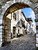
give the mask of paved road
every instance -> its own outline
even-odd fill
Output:
[[[0,50],[36,50],[35,47],[35,37],[33,37],[30,35],[26,35],[24,36],[23,36],[17,39],[18,40],[13,40],[12,43],[7,46],[3,47],[0,48]]]

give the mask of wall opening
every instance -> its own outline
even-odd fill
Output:
[[[11,39],[12,39],[14,36],[17,37],[17,35],[20,35],[20,34],[17,33],[21,32],[21,35],[23,35],[23,32],[25,34],[25,31],[27,35],[27,33],[26,30],[24,30],[26,27],[25,26],[28,22],[27,21],[28,21],[24,14],[22,14],[21,9],[23,9],[23,8],[29,8],[30,6],[26,4],[23,3],[16,3],[10,6],[5,12],[3,16],[3,21],[5,22],[3,24],[4,25],[3,43],[5,45],[7,44],[7,42],[10,42]],[[19,17],[19,16],[22,16],[22,17]],[[23,28],[22,28],[22,25],[23,25]],[[22,32],[23,29],[24,31]],[[17,15],[18,17],[16,17]],[[15,23],[13,24],[13,22]],[[12,28],[11,26],[13,26]],[[20,18],[22,18],[20,19]],[[23,19],[25,19],[23,20]],[[13,29],[11,30],[11,29]],[[28,12],[27,13],[28,13]],[[17,14],[18,14],[18,15]],[[19,15],[20,14],[20,15]],[[25,20],[25,21],[24,20]],[[12,23],[11,22],[12,22]],[[22,22],[22,23],[21,23]],[[21,31],[20,31],[21,30]]]

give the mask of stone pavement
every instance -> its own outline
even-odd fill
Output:
[[[26,35],[21,37],[19,39],[19,36],[17,40],[13,40],[12,43],[7,46],[3,47],[0,47],[0,50],[36,50],[35,45],[35,35],[34,37],[30,35]]]

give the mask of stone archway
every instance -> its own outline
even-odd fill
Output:
[[[19,9],[27,7],[31,7],[31,4],[25,3],[27,2],[23,3],[25,2],[21,3],[23,2],[18,2],[14,3],[11,1],[7,2],[3,7],[2,5],[2,12],[0,18],[1,16],[2,23],[0,23],[3,24],[3,20],[4,18],[5,17],[10,13],[14,12]],[[1,42],[0,47],[3,42],[4,38],[3,36],[4,36],[3,32],[1,31],[1,35],[0,36],[1,36],[0,41]],[[3,25],[1,29],[4,30],[2,29],[3,28]],[[30,2],[29,1],[29,3],[30,3]]]

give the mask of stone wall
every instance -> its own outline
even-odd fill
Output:
[[[24,3],[26,3],[31,6],[30,6],[34,11],[35,13],[36,20],[38,19],[38,0],[29,0],[29,1],[28,0],[26,1],[27,0],[23,1]],[[9,2],[6,1],[9,1],[9,0],[2,0],[2,1],[0,0],[0,2],[1,4],[0,4],[2,6],[2,8],[0,8],[0,13],[1,15],[0,15],[0,17],[4,14],[1,14],[3,12],[4,13],[4,10],[8,8],[5,8],[5,5],[6,7],[9,7],[9,5],[12,5],[12,2],[10,2],[10,4],[9,4]],[[36,26],[38,26],[38,21],[36,22]],[[18,1],[18,2],[20,2]],[[8,4],[6,5],[6,4]],[[38,29],[37,30],[38,31]],[[28,1],[28,2],[27,1]],[[7,2],[7,3],[6,2]],[[2,5],[3,5],[3,6]],[[38,32],[37,33],[38,33]],[[2,36],[2,35],[1,36]]]
[[[10,42],[11,38],[11,20],[9,18],[5,17],[4,16],[3,23],[4,26],[3,31],[3,35],[4,33],[3,38],[3,42]]]

